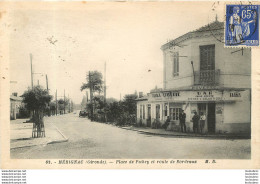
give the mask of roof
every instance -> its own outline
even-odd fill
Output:
[[[10,98],[11,100],[18,101],[22,101],[24,99],[21,97],[19,97],[11,95]]]
[[[136,101],[144,101],[148,100],[148,97],[146,96],[141,97],[134,100]]]
[[[162,45],[161,49],[163,50],[167,48],[169,48],[170,45],[176,45],[181,42],[190,38],[195,37],[196,33],[212,32],[214,31],[223,30],[224,30],[224,23],[225,22],[220,22],[216,20],[217,21],[215,21],[211,23],[201,27],[193,31],[191,31],[181,36],[180,36],[173,40],[163,45]],[[223,35],[224,33],[224,31],[223,31]]]
[[[195,31],[192,31],[192,33],[201,32],[209,31],[220,30],[224,29],[224,22],[215,21],[209,24],[199,28],[200,29],[196,29]]]

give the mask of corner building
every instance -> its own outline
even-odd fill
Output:
[[[179,115],[181,108],[186,112],[186,122],[187,130],[191,133],[193,124],[191,121],[195,111],[200,115],[202,111],[206,116],[206,123],[203,132],[208,133],[250,133],[251,127],[251,50],[238,48],[224,48],[224,23],[217,21],[191,32],[185,34],[161,46],[163,54],[163,89],[154,89],[146,96],[142,96],[137,99],[137,122],[149,127],[156,122],[162,125],[169,115],[171,122],[168,129],[180,132]]]

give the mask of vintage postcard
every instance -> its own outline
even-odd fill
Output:
[[[178,169],[259,169],[259,80],[260,68],[259,59],[260,55],[259,44],[259,2],[219,2],[209,1],[199,2],[173,1],[171,2],[5,2],[0,3],[0,20],[1,104],[1,169],[8,169]]]

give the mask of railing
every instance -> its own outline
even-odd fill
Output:
[[[217,70],[207,70],[199,71],[195,72],[194,86],[195,85],[218,85],[219,83],[220,70],[219,69]]]

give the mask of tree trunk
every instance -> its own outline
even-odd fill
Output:
[[[32,137],[35,138],[45,137],[45,131],[43,117],[43,111],[41,110],[36,110],[33,117],[33,124]]]

